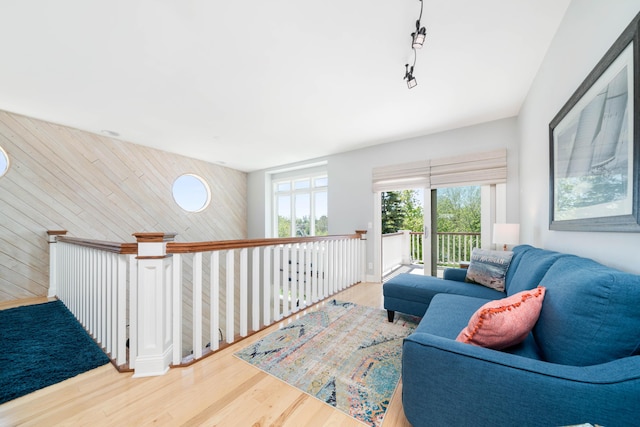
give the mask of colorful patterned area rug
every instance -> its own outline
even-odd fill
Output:
[[[389,324],[385,310],[361,306],[351,303],[332,300],[316,311],[309,313],[235,354],[239,358],[340,410],[365,424],[376,427],[381,425],[387,408],[399,381],[401,373],[401,358],[402,342],[417,326],[418,318],[396,313],[396,320]]]

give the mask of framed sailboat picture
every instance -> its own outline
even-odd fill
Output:
[[[639,47],[638,34],[639,19],[636,17],[553,120],[550,125],[550,229],[566,231],[599,231],[640,232],[638,180],[638,168],[640,156],[639,105],[638,51]]]

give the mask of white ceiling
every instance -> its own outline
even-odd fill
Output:
[[[409,40],[421,7],[419,0],[1,0],[0,5],[0,109],[98,133],[108,130],[118,132],[120,139],[248,171],[270,167],[516,115],[571,0],[424,0],[423,24],[427,29],[427,43],[418,53],[415,74],[419,86],[409,91],[404,80],[404,64],[413,58]]]

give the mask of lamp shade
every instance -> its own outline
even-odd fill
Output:
[[[499,224],[494,224],[493,233],[493,243],[498,244],[503,244],[506,250],[506,245],[510,244],[514,245],[519,243],[519,224],[501,223]]]

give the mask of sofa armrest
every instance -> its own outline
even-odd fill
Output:
[[[466,277],[467,271],[467,269],[461,268],[445,268],[443,274],[443,278],[448,280],[452,280],[462,282],[464,282]]]
[[[414,426],[427,425],[471,425],[480,420],[486,425],[568,425],[588,422],[608,426],[635,424],[640,417],[640,356],[628,357],[604,364],[584,367],[564,366],[462,343],[426,333],[414,333],[405,339],[403,347],[403,408],[408,419]]]

